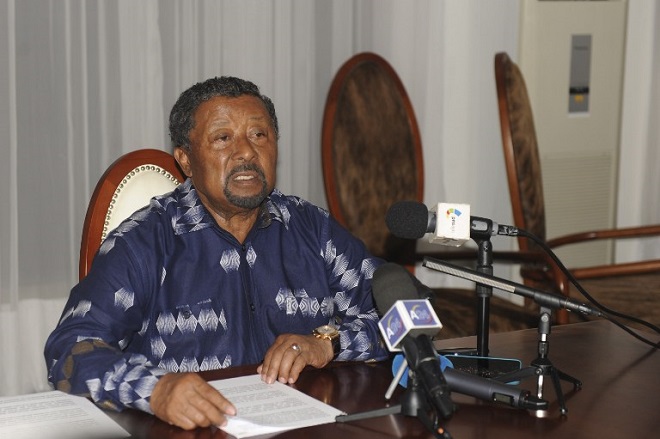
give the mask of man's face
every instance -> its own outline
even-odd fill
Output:
[[[175,155],[186,175],[192,178],[194,185],[203,204],[216,216],[226,217],[256,209],[274,187],[276,174],[277,148],[277,141],[270,117],[262,102],[254,96],[245,95],[236,98],[228,97],[216,97],[202,103],[196,111],[194,116],[195,124],[189,134],[191,149],[176,148]]]

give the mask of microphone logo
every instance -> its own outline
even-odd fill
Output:
[[[408,335],[415,337],[416,336],[422,334],[433,336],[443,327],[429,301],[424,299],[416,299],[414,300],[402,300],[396,301],[392,307],[388,310],[378,323],[379,329],[390,351],[401,351],[401,342]]]
[[[387,319],[386,330],[386,336],[389,341],[401,339],[406,328],[401,319],[401,316],[395,312],[390,315]]]
[[[427,306],[423,306],[419,304],[413,304],[405,303],[405,305],[412,322],[416,325],[429,325],[434,324],[435,320],[429,311]]]
[[[453,208],[449,208],[446,212],[446,216],[451,222],[450,229],[452,233],[456,233],[456,224],[458,219],[462,214],[462,213],[459,209]]]

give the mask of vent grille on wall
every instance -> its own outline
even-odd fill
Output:
[[[566,153],[541,156],[544,185],[544,194],[546,207],[547,235],[550,239],[554,237],[582,231],[608,228],[612,227],[612,213],[615,208],[614,203],[615,196],[612,183],[615,160],[611,153]],[[566,266],[573,267],[610,263],[612,259],[613,247],[608,241],[570,246],[557,250],[557,254]]]

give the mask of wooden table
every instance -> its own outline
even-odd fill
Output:
[[[550,402],[549,410],[541,414],[499,405],[452,393],[459,410],[444,425],[455,439],[520,438],[656,438],[660,431],[660,353],[637,340],[605,320],[553,327],[549,337],[550,347],[549,358],[555,367],[581,380],[583,384],[582,390],[574,391],[569,383],[562,382],[568,410],[567,416],[560,416],[556,395],[547,377],[543,398]],[[295,385],[298,389],[347,413],[356,413],[385,407],[384,394],[392,379],[391,363],[385,362],[377,364],[339,363],[321,370],[306,370]],[[395,414],[343,424],[338,423],[288,431],[265,437],[290,438],[419,438],[432,437],[416,418]],[[188,432],[172,427],[145,413],[130,411],[109,414],[136,438],[230,438],[223,431],[207,428]],[[520,359],[526,367],[537,355],[538,335],[536,329],[494,334],[490,338],[490,355]],[[205,379],[214,380],[255,373],[255,365],[201,373]],[[438,341],[438,348],[475,347],[475,337]],[[536,393],[536,380],[531,378],[521,382],[520,387]],[[393,398],[394,403],[402,393],[398,389]]]

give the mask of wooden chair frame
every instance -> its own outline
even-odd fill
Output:
[[[106,217],[116,197],[116,191],[133,175],[140,172],[157,172],[180,183],[185,181],[185,176],[172,155],[164,151],[156,149],[141,149],[126,154],[117,159],[106,171],[102,176],[96,186],[89,203],[84,222],[80,249],[79,270],[79,280],[83,279],[89,271],[94,257],[107,233],[107,222]]]
[[[519,70],[506,53],[502,52],[496,54],[494,62],[501,133],[509,188],[515,226],[531,232],[525,210],[525,200],[521,190],[520,176],[517,169],[512,122],[510,118],[510,111],[515,109],[515,105],[509,98],[507,83],[510,79],[509,75],[516,75],[524,88],[524,80]],[[518,241],[522,259],[527,259],[537,265],[529,267],[523,266],[521,272],[526,283],[542,282],[553,284],[556,291],[569,297],[570,285],[567,277],[549,258],[538,254],[539,250],[530,246],[527,238],[519,237]],[[547,240],[547,245],[553,249],[566,245],[596,240],[634,238],[660,236],[660,225],[648,225],[646,226],[586,231],[567,235]],[[635,275],[660,272],[660,260],[648,260],[629,263],[608,264],[589,267],[571,268],[571,274],[578,280],[629,275]],[[543,224],[535,227],[545,234],[545,217],[539,219]],[[545,260],[543,267],[539,268],[539,261]],[[564,312],[562,320],[567,320],[567,316]],[[529,109],[531,114],[531,105],[527,102]],[[544,235],[539,238],[546,239]],[[536,138],[534,133],[534,143]]]

